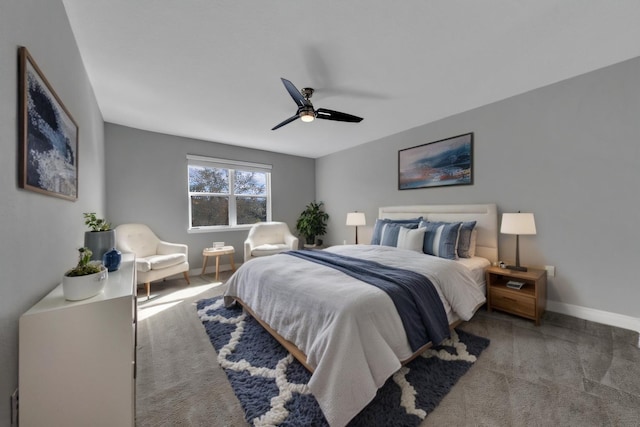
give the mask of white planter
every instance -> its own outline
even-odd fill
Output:
[[[63,276],[63,292],[66,300],[74,301],[86,299],[94,296],[100,293],[103,289],[107,281],[108,276],[108,272],[106,268],[102,266],[102,271],[93,274],[82,276],[75,276],[71,277],[67,276]]]

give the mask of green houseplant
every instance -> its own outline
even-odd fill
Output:
[[[77,265],[65,273],[65,276],[72,277],[82,276],[97,273],[102,271],[102,265],[98,263],[92,263],[91,261],[92,251],[88,248],[84,247],[78,249],[79,253],[79,260]]]
[[[329,216],[323,209],[323,201],[317,202],[313,201],[306,206],[304,211],[300,215],[296,224],[296,228],[300,235],[303,236],[307,245],[314,245],[317,237],[326,234],[326,227]]]
[[[92,212],[88,213],[84,213],[85,223],[91,230],[95,232],[102,231],[109,231],[111,228],[111,224],[104,219],[97,217],[96,213]]]
[[[63,292],[65,299],[73,301],[86,299],[94,296],[101,292],[106,282],[107,276],[107,269],[99,262],[95,261],[91,261],[92,251],[86,247],[78,248],[79,254],[79,259],[77,265],[65,273],[63,277]]]
[[[87,213],[84,213],[85,224],[90,230],[85,232],[84,246],[92,251],[91,259],[101,261],[104,254],[108,251],[115,247],[116,243],[115,238],[115,230],[111,229],[111,225],[105,218],[98,218],[95,212],[91,212]]]

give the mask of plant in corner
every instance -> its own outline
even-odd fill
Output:
[[[314,201],[308,204],[300,215],[296,224],[296,228],[300,235],[304,237],[307,245],[315,245],[316,237],[324,235],[326,232],[326,227],[329,216],[323,209],[323,201],[317,202]]]
[[[101,261],[104,254],[108,251],[115,247],[115,230],[111,229],[111,224],[105,219],[97,217],[96,213],[92,212],[84,213],[85,224],[89,227],[90,231],[85,232],[84,246],[90,249],[93,254],[91,259]]]
[[[73,301],[81,300],[95,296],[103,289],[107,278],[107,269],[99,262],[95,261],[91,261],[92,252],[88,247],[78,248],[79,254],[79,260],[77,265],[65,273],[63,277],[63,291],[65,299]]]

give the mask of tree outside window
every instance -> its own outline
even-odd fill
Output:
[[[247,166],[233,164],[226,167],[218,161],[208,165],[204,162],[190,160],[188,167],[190,207],[190,228],[229,227],[248,225],[270,219],[270,172],[260,170]]]

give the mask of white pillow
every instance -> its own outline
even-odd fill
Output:
[[[412,229],[401,227],[399,231],[397,243],[396,247],[403,249],[407,249],[415,251],[422,253],[424,239],[424,235],[426,230],[424,227],[416,229]]]

